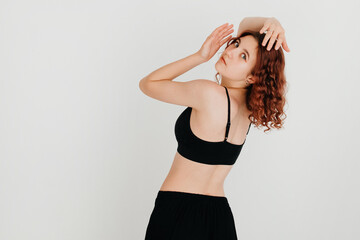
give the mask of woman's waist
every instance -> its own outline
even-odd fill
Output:
[[[187,192],[203,194],[208,195],[220,196],[224,196],[224,187],[223,189],[224,182],[223,180],[215,179],[208,178],[210,177],[199,178],[199,176],[192,176],[188,174],[183,176],[180,174],[169,174],[164,181],[160,189],[161,190]]]
[[[159,190],[162,191],[166,191],[188,193],[198,194],[212,196],[225,197],[224,188],[211,190],[208,188],[201,188],[184,186],[180,186],[176,185],[172,186],[171,185],[163,184]]]

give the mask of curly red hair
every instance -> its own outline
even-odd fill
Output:
[[[270,51],[266,50],[269,40],[264,47],[262,44],[265,34],[261,34],[253,31],[247,30],[237,37],[230,39],[227,43],[225,49],[241,37],[249,35],[253,36],[258,42],[257,60],[255,65],[251,72],[254,83],[249,85],[247,88],[246,101],[247,108],[252,112],[249,116],[249,120],[258,128],[262,126],[267,127],[264,132],[268,131],[272,128],[276,128],[278,129],[282,128],[284,119],[287,117],[284,111],[286,88],[287,84],[284,72],[285,64],[284,54],[281,47],[277,50],[274,49],[275,43],[272,47]],[[218,73],[215,76],[217,80]]]

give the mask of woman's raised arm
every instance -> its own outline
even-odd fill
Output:
[[[259,32],[264,25],[265,21],[269,18],[267,17],[246,17],[240,22],[239,26],[238,31],[236,36],[239,37],[245,30],[249,30],[257,32]]]
[[[266,30],[266,34],[263,39],[262,46],[264,46],[268,43],[267,49],[269,52],[276,40],[275,50],[277,50],[282,46],[285,51],[290,52],[285,36],[285,31],[278,20],[274,17],[245,17],[240,23],[238,28],[237,37],[239,37],[244,31],[248,30],[258,32],[262,35]]]

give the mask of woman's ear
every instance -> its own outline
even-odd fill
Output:
[[[253,79],[253,75],[249,75],[251,76],[247,77],[247,79],[250,84],[254,84],[255,80]]]

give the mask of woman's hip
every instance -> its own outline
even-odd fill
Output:
[[[237,239],[236,235],[235,224],[232,212],[227,199],[225,196],[215,196],[200,194],[186,192],[168,191],[164,191],[160,190],[155,200],[154,208],[151,214],[146,232],[146,240],[156,239],[160,240],[171,239],[199,239],[212,239],[233,240]]]

